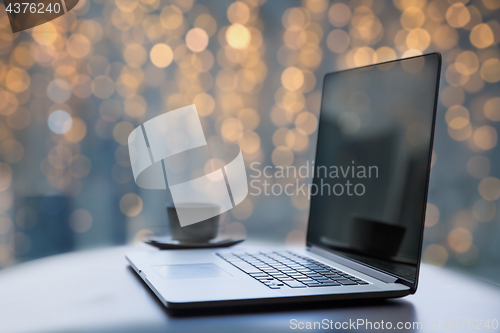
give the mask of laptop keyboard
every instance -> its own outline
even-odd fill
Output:
[[[301,256],[288,251],[281,252],[231,253],[217,253],[217,255],[241,270],[272,289],[279,289],[286,286],[293,288],[320,287],[363,285],[369,284],[368,282],[346,273],[333,267],[319,262],[310,258]]]

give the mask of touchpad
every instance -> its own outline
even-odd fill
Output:
[[[206,278],[210,278],[227,277],[231,275],[216,265],[212,263],[206,263],[202,264],[188,264],[168,265],[150,266],[164,279],[187,279]]]

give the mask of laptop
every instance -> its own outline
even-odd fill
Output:
[[[131,266],[167,308],[176,309],[201,308],[205,307],[322,301],[346,299],[385,298],[402,297],[416,292],[421,254],[441,64],[441,54],[434,53],[326,74],[324,78],[315,160],[312,167],[314,175],[310,187],[310,205],[306,246],[293,248],[258,246],[221,249],[200,249],[129,253],[126,257]]]

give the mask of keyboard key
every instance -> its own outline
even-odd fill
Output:
[[[315,280],[308,281],[305,280],[301,281],[301,282],[307,285],[314,284],[320,283],[317,281],[313,281]]]
[[[300,282],[293,280],[295,281],[284,281],[285,284],[292,288],[303,288],[307,286],[305,285]]]
[[[280,281],[277,281],[279,280],[273,279],[271,280],[262,280],[261,282],[267,285],[274,284]]]
[[[283,281],[293,281],[293,279],[292,278],[287,276],[288,277],[282,278],[278,278],[278,280]]]
[[[288,276],[284,274],[272,274],[273,277],[278,279],[282,278],[286,278]]]
[[[314,271],[321,274],[325,273],[329,273],[329,271],[322,269],[320,270],[316,270]]]
[[[240,269],[245,272],[249,274],[254,273],[259,273],[263,272],[259,269],[247,263],[243,262],[232,262],[232,264]]]
[[[335,280],[343,285],[357,285],[357,283],[353,281],[346,279],[337,279],[338,280]]]
[[[330,279],[325,277],[317,277],[313,279],[316,279],[314,280],[321,281],[330,281]]]
[[[316,282],[315,280],[309,278],[300,280],[299,281],[306,284],[307,283],[312,282]]]
[[[311,273],[307,274],[304,274],[307,276],[313,278],[318,277],[322,277],[322,275],[317,273]]]
[[[321,284],[324,286],[341,286],[341,284],[333,281],[329,282],[325,282]]]

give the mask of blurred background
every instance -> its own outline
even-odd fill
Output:
[[[12,34],[4,6],[0,4],[0,267],[63,252],[138,242],[149,234],[166,232],[165,192],[139,189],[134,183],[126,141],[133,128],[161,113],[195,103],[207,138],[216,137],[239,144],[247,164],[260,161],[261,166],[300,166],[313,159],[323,75],[332,71],[438,51],[444,56],[423,251],[423,261],[460,270],[500,284],[500,158],[497,135],[500,128],[500,0],[454,0],[335,1],[319,0],[288,1],[118,0],[80,0],[76,8],[58,19],[20,33]],[[304,243],[309,204],[307,196],[260,196],[249,196],[237,208],[221,216],[221,234],[289,244]],[[273,179],[278,183],[291,179]]]

